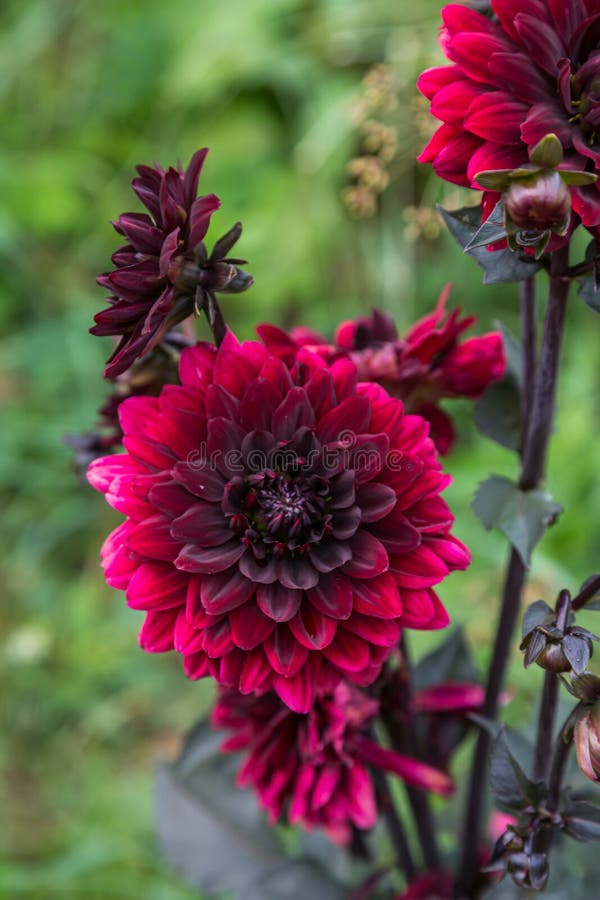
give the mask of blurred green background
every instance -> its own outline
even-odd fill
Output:
[[[432,307],[444,283],[454,281],[453,301],[479,316],[479,330],[489,330],[497,317],[517,329],[516,288],[481,288],[480,272],[418,206],[462,199],[413,162],[432,125],[414,96],[418,70],[441,59],[436,42],[438,0],[231,0],[227,3],[145,0],[4,0],[0,14],[0,395],[2,406],[0,469],[3,573],[0,613],[0,767],[0,896],[185,898],[196,896],[159,860],[153,836],[152,785],[154,759],[175,753],[181,734],[208,705],[211,687],[186,682],[176,655],[153,657],[139,651],[135,637],[142,618],[104,584],[98,561],[99,543],[120,519],[99,496],[77,481],[62,436],[92,426],[105,389],[100,376],[110,347],[87,333],[105,294],[94,282],[119,242],[109,223],[126,209],[140,209],[128,186],[137,162],[186,163],[197,147],[211,147],[200,188],[223,199],[209,236],[216,239],[239,218],[246,227],[239,248],[257,282],[250,293],[224,300],[228,319],[240,336],[250,336],[257,321],[268,319],[286,326],[301,322],[329,333],[339,320],[380,305],[395,315],[401,330]],[[543,542],[535,561],[530,599],[578,584],[599,567],[600,494],[597,445],[600,404],[600,321],[574,297],[569,312],[558,420],[549,476],[550,488],[568,511]],[[492,471],[513,475],[514,459],[473,432],[468,404],[454,403],[461,440],[446,464],[456,480],[447,494],[459,519],[455,530],[474,550],[472,570],[452,577],[440,592],[455,621],[464,623],[482,662],[489,652],[490,626],[506,550],[501,536],[484,533],[468,508],[476,483]],[[349,183],[348,162],[363,153],[360,122],[372,115],[397,129],[398,151],[389,166],[390,183],[370,220],[350,216],[340,198]],[[519,692],[506,715],[514,722],[531,718],[539,674],[524,675],[516,653],[508,680]],[[372,64],[383,61],[393,74],[397,105],[381,110],[362,80]],[[435,639],[427,634],[414,641],[423,650]]]

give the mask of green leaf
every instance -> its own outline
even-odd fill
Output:
[[[547,528],[555,522],[562,509],[547,493],[539,489],[523,491],[511,480],[501,476],[494,475],[479,485],[472,504],[472,509],[487,530],[497,528],[505,535],[519,554],[525,565],[529,566],[532,552]]]
[[[518,450],[521,442],[522,426],[521,403],[521,390],[523,375],[521,343],[503,323],[496,321],[495,325],[502,333],[507,366],[502,379],[489,385],[483,395],[474,405],[474,419],[476,426],[481,433],[510,450]]]
[[[468,252],[484,270],[483,284],[511,283],[524,280],[532,275],[541,267],[541,263],[518,254],[510,250],[489,251],[482,247],[472,247]],[[438,210],[449,230],[455,239],[464,250],[469,245],[481,227],[481,210],[479,206],[466,208],[450,212],[438,206]]]
[[[592,275],[587,275],[580,279],[578,293],[579,296],[589,308],[600,314],[600,288],[596,287],[595,280]]]
[[[423,689],[447,681],[478,682],[478,675],[472,657],[470,649],[466,642],[462,628],[456,627],[447,638],[432,651],[420,659],[414,670],[414,678],[416,689]]]
[[[157,829],[159,842],[168,861],[194,887],[212,894],[226,893],[236,900],[281,900],[300,896],[312,896],[330,900],[341,900],[347,893],[316,861],[307,857],[290,858],[285,854],[276,830],[269,827],[252,791],[239,789],[234,783],[240,757],[219,753],[218,748],[223,737],[203,722],[193,729],[178,761],[174,763],[160,763],[157,769]]]
[[[506,238],[507,234],[504,225],[504,209],[502,201],[499,201],[490,215],[481,225],[469,241],[464,247],[464,251],[468,253],[476,249]]]
[[[582,277],[579,281],[578,295],[586,304],[589,307],[596,312],[600,312],[600,257],[599,246],[594,238],[588,245],[585,256],[585,261],[594,263],[593,269],[591,273]]]
[[[567,634],[562,641],[563,650],[566,657],[576,675],[582,675],[585,671],[590,660],[591,654],[590,642],[585,638],[571,634]]]
[[[555,612],[544,600],[540,599],[529,605],[524,615],[522,625],[522,637],[526,636],[538,626],[550,624],[555,618]]]
[[[539,804],[544,798],[546,791],[544,783],[533,783],[526,775],[509,748],[506,738],[504,726],[501,726],[492,746],[490,766],[490,783],[492,792],[498,801],[514,810],[522,810],[529,806]]]
[[[584,801],[576,801],[571,803],[567,809],[563,814],[565,832],[578,841],[596,841],[600,840],[600,808]]]

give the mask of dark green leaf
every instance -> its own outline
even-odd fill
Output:
[[[522,625],[522,638],[528,634],[535,628],[540,625],[545,625],[551,623],[555,617],[555,612],[544,600],[540,599],[532,603],[525,612]]]
[[[234,781],[240,757],[220,754],[217,749],[222,737],[211,730],[207,723],[201,723],[192,732],[177,763],[160,763],[157,770],[157,827],[159,842],[168,861],[193,886],[212,894],[228,893],[237,900],[278,900],[305,895],[334,900],[341,900],[345,892],[315,861],[305,858],[290,859],[285,854],[275,829],[269,827],[252,791],[237,788]]]
[[[469,646],[466,642],[461,628],[457,626],[445,640],[432,651],[420,659],[415,667],[414,674],[415,685],[419,689],[423,689],[445,681],[478,682],[478,677]]]
[[[540,263],[509,250],[489,251],[482,247],[477,247],[467,251],[484,270],[483,284],[508,283],[521,281],[531,276],[541,267]],[[465,208],[450,212],[438,206],[438,210],[452,235],[463,249],[467,247],[481,227],[481,210],[479,206]]]
[[[517,451],[520,445],[522,428],[521,409],[521,402],[518,384],[511,374],[507,373],[501,380],[491,384],[482,396],[474,405],[473,416],[475,424],[479,432],[507,449]]]
[[[591,656],[589,641],[585,638],[576,636],[577,635],[569,634],[563,638],[562,645],[564,653],[567,659],[576,675],[581,675],[585,672]]]
[[[600,314],[600,288],[596,287],[594,276],[590,274],[583,277],[579,280],[579,285],[578,294],[588,307],[594,311]]]
[[[566,833],[572,837],[579,841],[596,841],[600,840],[600,808],[584,801],[576,801],[571,803],[567,810],[563,814]]]
[[[527,640],[524,656],[524,664],[526,669],[534,662],[535,662],[540,654],[544,649],[546,645],[546,638],[542,632],[535,630]]]
[[[523,492],[512,480],[499,476],[492,476],[479,486],[471,507],[486,529],[497,528],[505,535],[519,554],[525,565],[529,566],[532,551],[543,535],[547,527],[553,524],[562,510],[561,506],[554,501],[550,495],[539,489]]]
[[[509,748],[507,741],[504,727],[501,726],[492,746],[490,769],[490,781],[492,793],[504,805],[516,810],[522,810],[531,805],[536,805],[544,798],[545,788],[542,783],[534,784],[526,775]]]
[[[482,397],[474,405],[474,421],[480,432],[507,449],[518,450],[521,442],[522,424],[521,406],[522,360],[522,348],[520,342],[502,322],[495,321],[494,324],[502,334],[507,366],[503,378],[489,385]]]
[[[499,201],[489,217],[478,229],[464,248],[465,252],[469,253],[473,250],[506,238],[506,231],[504,227],[503,202]]]

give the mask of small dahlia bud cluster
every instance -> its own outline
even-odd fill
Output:
[[[504,833],[497,841],[489,863],[484,870],[488,872],[503,872],[510,875],[513,881],[522,888],[538,892],[543,890],[549,877],[549,868],[548,857],[545,852],[540,852],[535,849],[535,830],[509,825]]]
[[[524,653],[524,664],[526,668],[535,662],[540,667],[556,674],[573,672],[577,677],[584,674],[593,652],[593,641],[599,639],[586,629],[573,623],[569,624],[570,595],[568,591],[562,591],[557,602],[556,613],[543,601],[538,601],[530,607],[529,614],[525,619],[523,638],[520,648]]]
[[[383,121],[387,113],[393,112],[397,107],[397,88],[393,72],[389,66],[378,64],[367,73],[363,83],[363,93],[354,110],[361,141],[361,153],[348,163],[347,169],[352,181],[342,192],[342,198],[347,209],[355,218],[368,218],[373,216],[377,209],[377,197],[386,190],[390,180],[388,168],[397,151],[397,130],[394,125]]]
[[[529,162],[515,169],[478,172],[474,177],[479,186],[489,191],[500,192],[503,206],[504,220],[509,246],[514,250],[531,248],[538,259],[546,250],[553,235],[563,238],[568,234],[571,224],[571,195],[570,186],[593,184],[597,179],[596,174],[559,168],[563,163],[563,148],[557,136],[551,133],[544,136],[529,153]]]
[[[600,695],[597,700],[591,704],[583,706],[576,718],[574,729],[574,744],[579,768],[586,777],[595,783],[600,784]]]

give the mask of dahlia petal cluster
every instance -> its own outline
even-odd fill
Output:
[[[371,684],[397,643],[402,627],[443,628],[449,619],[433,588],[453,570],[467,567],[470,553],[451,533],[453,517],[440,493],[448,485],[423,418],[405,413],[402,404],[377,384],[357,382],[357,368],[348,358],[329,364],[319,355],[303,349],[291,368],[256,341],[239,344],[229,331],[220,348],[204,343],[182,350],[179,371],[181,385],[166,385],[158,397],[130,397],[118,408],[126,452],[98,459],[89,468],[88,479],[126,519],[107,539],[101,552],[108,584],[125,591],[129,605],[146,613],[139,644],[151,653],[176,649],[184,658],[185,673],[192,679],[212,675],[218,683],[246,694],[273,691],[293,710],[307,713],[320,693],[333,690],[343,677],[358,685]]]
[[[444,773],[413,759],[382,748],[368,737],[368,728],[378,713],[379,703],[345,681],[331,693],[317,698],[312,709],[304,715],[293,712],[272,692],[260,697],[245,697],[236,691],[222,690],[212,715],[212,726],[232,731],[221,747],[225,752],[242,751],[246,754],[237,779],[239,787],[253,786],[272,824],[284,816],[290,824],[298,823],[308,830],[321,826],[336,842],[345,843],[351,838],[351,826],[361,829],[371,829],[377,822],[377,803],[368,764],[395,773],[411,784],[447,795],[453,791],[452,781]]]
[[[258,333],[269,349],[289,363],[293,360],[302,346],[308,346],[330,361],[345,357],[351,359],[357,369],[359,379],[379,383],[393,396],[401,398],[407,411],[420,415],[430,423],[432,437],[439,452],[444,454],[450,451],[455,438],[452,420],[439,405],[439,399],[446,397],[478,398],[492,381],[499,379],[504,373],[506,365],[501,333],[495,332],[461,341],[461,335],[477,321],[473,316],[461,318],[458,307],[446,314],[446,305],[449,293],[447,288],[442,293],[434,311],[413,325],[404,337],[400,337],[391,318],[377,310],[370,316],[342,323],[337,329],[333,344],[328,344],[324,338],[305,329],[295,329],[289,335],[274,326],[266,325],[259,326]]]
[[[442,9],[441,49],[453,65],[428,69],[418,79],[418,88],[431,102],[431,113],[442,122],[418,160],[431,163],[439,176],[447,181],[478,189],[476,174],[486,171],[517,168],[528,163],[531,151],[550,132],[558,137],[565,153],[564,168],[596,172],[600,160],[600,12],[597,0],[491,0],[493,20],[468,7],[453,3]],[[600,186],[596,184],[571,188],[572,206],[584,225],[592,229],[600,224]],[[495,205],[499,195],[488,191],[488,207]]]
[[[112,225],[118,233],[126,238],[127,243],[113,254],[114,271],[99,276],[98,283],[112,291],[108,307],[95,316],[96,325],[90,330],[92,334],[120,336],[120,342],[109,360],[105,377],[113,377],[123,372],[138,358],[157,344],[166,330],[184,317],[175,308],[178,297],[177,284],[185,257],[202,241],[207,232],[211,216],[220,207],[220,200],[213,194],[197,197],[198,180],[208,151],[205,147],[194,154],[186,170],[171,167],[165,171],[159,166],[137,165],[138,177],[131,182],[133,189],[149,213],[124,213]],[[191,308],[184,313],[189,315]]]

